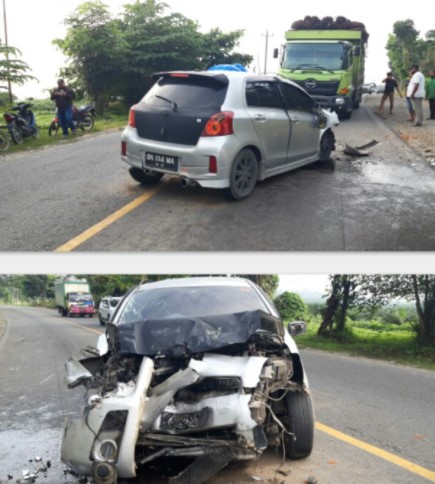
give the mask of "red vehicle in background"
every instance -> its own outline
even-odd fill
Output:
[[[83,317],[87,315],[92,318],[96,312],[93,297],[90,291],[89,283],[84,279],[78,279],[72,276],[67,276],[63,278],[55,281],[55,299],[58,312],[63,316],[76,316]]]

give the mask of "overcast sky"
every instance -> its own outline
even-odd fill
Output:
[[[417,0],[413,3],[400,0],[393,3],[366,0],[362,2],[351,2],[315,0],[306,3],[287,0],[220,0],[215,2],[200,0],[166,0],[170,11],[180,13],[191,19],[197,20],[203,32],[218,27],[225,32],[244,28],[245,34],[241,42],[240,51],[253,55],[256,64],[263,71],[265,51],[265,33],[269,30],[268,71],[275,72],[278,64],[272,58],[273,48],[282,45],[284,38],[284,33],[294,21],[302,18],[307,15],[334,16],[342,15],[352,20],[363,22],[370,34],[367,59],[366,82],[379,81],[384,77],[388,67],[385,46],[394,22],[411,17],[421,34],[435,27],[434,17],[428,13],[427,3],[423,5],[422,0]],[[43,89],[52,89],[58,76],[58,72],[63,63],[63,57],[51,43],[54,38],[64,37],[65,33],[64,18],[83,2],[82,0],[5,0],[6,5],[9,45],[19,48],[23,54],[23,59],[33,70],[33,74],[40,80],[39,84],[30,83],[20,88],[15,88],[15,92],[22,97],[26,96],[41,97]],[[126,0],[105,0],[114,14],[120,11]],[[4,41],[3,25],[0,29],[2,41]],[[421,8],[413,8],[419,4]]]

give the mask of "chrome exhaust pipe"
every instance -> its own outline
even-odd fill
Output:
[[[187,178],[182,178],[181,181],[181,185],[183,188],[192,187],[198,184],[196,182],[191,180]]]

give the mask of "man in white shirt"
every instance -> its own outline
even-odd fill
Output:
[[[425,79],[423,74],[419,70],[419,66],[416,64],[412,65],[410,70],[412,74],[407,90],[407,97],[409,97],[416,113],[416,121],[412,126],[422,126],[423,122],[423,100],[425,97]]]

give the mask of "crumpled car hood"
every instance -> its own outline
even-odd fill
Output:
[[[153,356],[159,355],[180,356],[216,350],[227,346],[246,343],[254,334],[266,331],[283,338],[284,334],[284,328],[281,320],[261,311],[257,310],[225,315],[189,318],[153,319],[115,326],[110,324],[109,334],[114,329],[114,342],[119,353]]]

